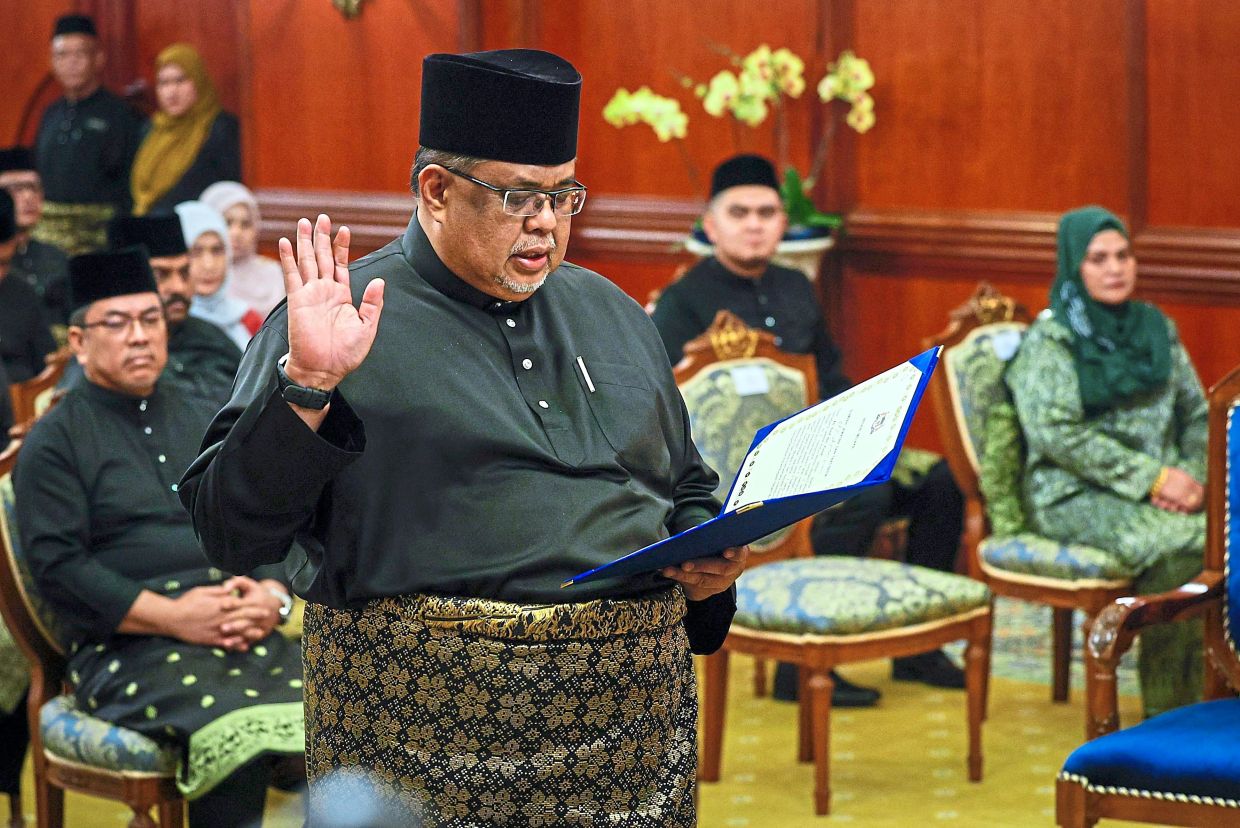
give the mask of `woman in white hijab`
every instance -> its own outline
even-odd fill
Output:
[[[244,350],[253,334],[261,327],[264,317],[248,304],[229,295],[229,237],[225,220],[219,212],[198,201],[189,201],[175,205],[190,256],[190,282],[195,294],[190,309],[190,315],[217,325]]]
[[[227,224],[232,251],[232,266],[229,293],[265,316],[286,296],[281,266],[278,260],[257,254],[257,245],[260,216],[258,205],[251,191],[236,181],[223,181],[213,184],[203,191],[198,199],[222,214]]]

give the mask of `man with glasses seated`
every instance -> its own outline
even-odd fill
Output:
[[[39,592],[67,631],[68,674],[79,710],[182,749],[184,766],[177,783],[189,799],[190,825],[249,826],[261,819],[267,786],[281,754],[299,762],[304,743],[300,650],[274,630],[292,602],[279,570],[233,577],[209,565],[177,496],[179,474],[192,460],[214,409],[161,378],[167,357],[165,313],[143,248],[135,247],[112,253],[87,254],[71,260],[71,295],[76,308],[70,318],[69,339],[86,379],[34,425],[21,451],[14,474],[17,524],[24,553]]]
[[[423,63],[420,140],[411,175],[417,210],[404,235],[349,267],[347,228],[332,238],[329,218],[299,222],[296,245],[279,244],[289,300],[273,312],[246,350],[232,399],[216,419],[180,489],[208,553],[220,567],[242,569],[278,560],[294,538],[307,550],[315,575],[304,592],[308,755],[312,814],[333,825],[332,802],[357,802],[351,792],[368,788],[378,813],[353,817],[349,824],[415,824],[419,811],[428,825],[695,824],[696,700],[691,654],[719,648],[736,607],[732,585],[743,564],[744,550],[729,550],[666,571],[560,588],[565,579],[712,518],[716,480],[692,446],[688,420],[658,335],[639,305],[601,276],[563,261],[572,219],[587,200],[575,173],[581,76],[567,61],[543,51],[505,50],[464,55],[430,55]]]
[[[0,188],[7,190],[15,202],[18,231],[18,244],[12,266],[13,275],[27,282],[42,301],[49,323],[63,330],[68,318],[68,268],[67,257],[59,248],[33,238],[32,233],[41,220],[43,213],[43,188],[31,150],[21,145],[0,150]]]

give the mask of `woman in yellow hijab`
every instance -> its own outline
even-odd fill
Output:
[[[159,111],[154,115],[134,161],[131,178],[134,214],[171,213],[177,203],[196,199],[206,187],[218,181],[241,179],[241,166],[239,126],[236,117],[221,108],[214,88],[199,53],[190,44],[175,44],[163,50],[156,59],[155,70],[156,95]]]

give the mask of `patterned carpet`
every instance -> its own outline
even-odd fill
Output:
[[[1079,662],[1074,673],[1072,699],[1066,706],[1049,702],[1049,610],[1001,599],[996,609],[991,711],[983,733],[985,765],[982,783],[968,783],[965,771],[966,725],[963,693],[890,680],[889,662],[868,662],[841,669],[849,679],[880,688],[885,695],[878,709],[837,711],[833,717],[832,758],[833,814],[815,818],[812,805],[812,767],[795,762],[795,705],[752,698],[752,659],[733,658],[722,782],[701,786],[700,824],[706,828],[790,828],[843,825],[878,828],[935,825],[981,828],[1053,825],[1054,778],[1065,756],[1081,742],[1082,716]],[[127,811],[113,803],[70,794],[67,803],[67,828],[113,828],[127,824]],[[272,792],[265,825],[271,828],[292,828],[301,824],[297,799]],[[1131,664],[1121,668],[1121,714],[1126,724],[1140,718]],[[25,797],[28,824],[34,824],[29,764]],[[1131,824],[1107,821],[1102,826]]]

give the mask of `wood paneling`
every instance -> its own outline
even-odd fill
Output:
[[[1128,199],[1124,52],[1122,46],[1125,4],[1120,0],[1026,2],[1022,0],[901,0],[855,0],[856,49],[871,62],[876,76],[877,126],[857,143],[858,203],[870,207],[964,210],[1005,209],[1058,211],[1084,203],[1102,202],[1123,210]]]
[[[1150,186],[1149,219],[1152,224],[1236,228],[1240,223],[1240,105],[1240,62],[1235,58],[1240,37],[1240,3],[1211,0],[1147,0],[1149,143],[1148,176]]]
[[[132,43],[136,45],[136,73],[153,89],[155,59],[162,50],[175,43],[188,43],[196,48],[201,55],[224,108],[235,113],[243,112],[244,62],[244,38],[246,9],[242,3],[218,3],[170,2],[166,0],[133,0],[135,32]]]
[[[251,115],[246,129],[249,183],[263,187],[288,187],[353,191],[407,192],[411,163],[417,145],[421,57],[429,52],[457,50],[460,24],[458,3],[403,0],[367,3],[358,19],[348,21],[327,1],[310,3],[297,0],[250,0],[248,46],[252,70],[250,79]]]
[[[68,0],[57,2],[23,3],[5,1],[2,18],[5,31],[4,46],[0,50],[0,78],[5,78],[5,92],[0,97],[0,145],[6,146],[24,139],[29,140],[29,135],[19,135],[22,117],[28,101],[43,87],[46,93],[37,100],[31,121],[36,127],[44,104],[59,95],[59,87],[52,83],[43,86],[50,69],[50,38],[55,20],[59,15],[73,10],[74,4]]]

